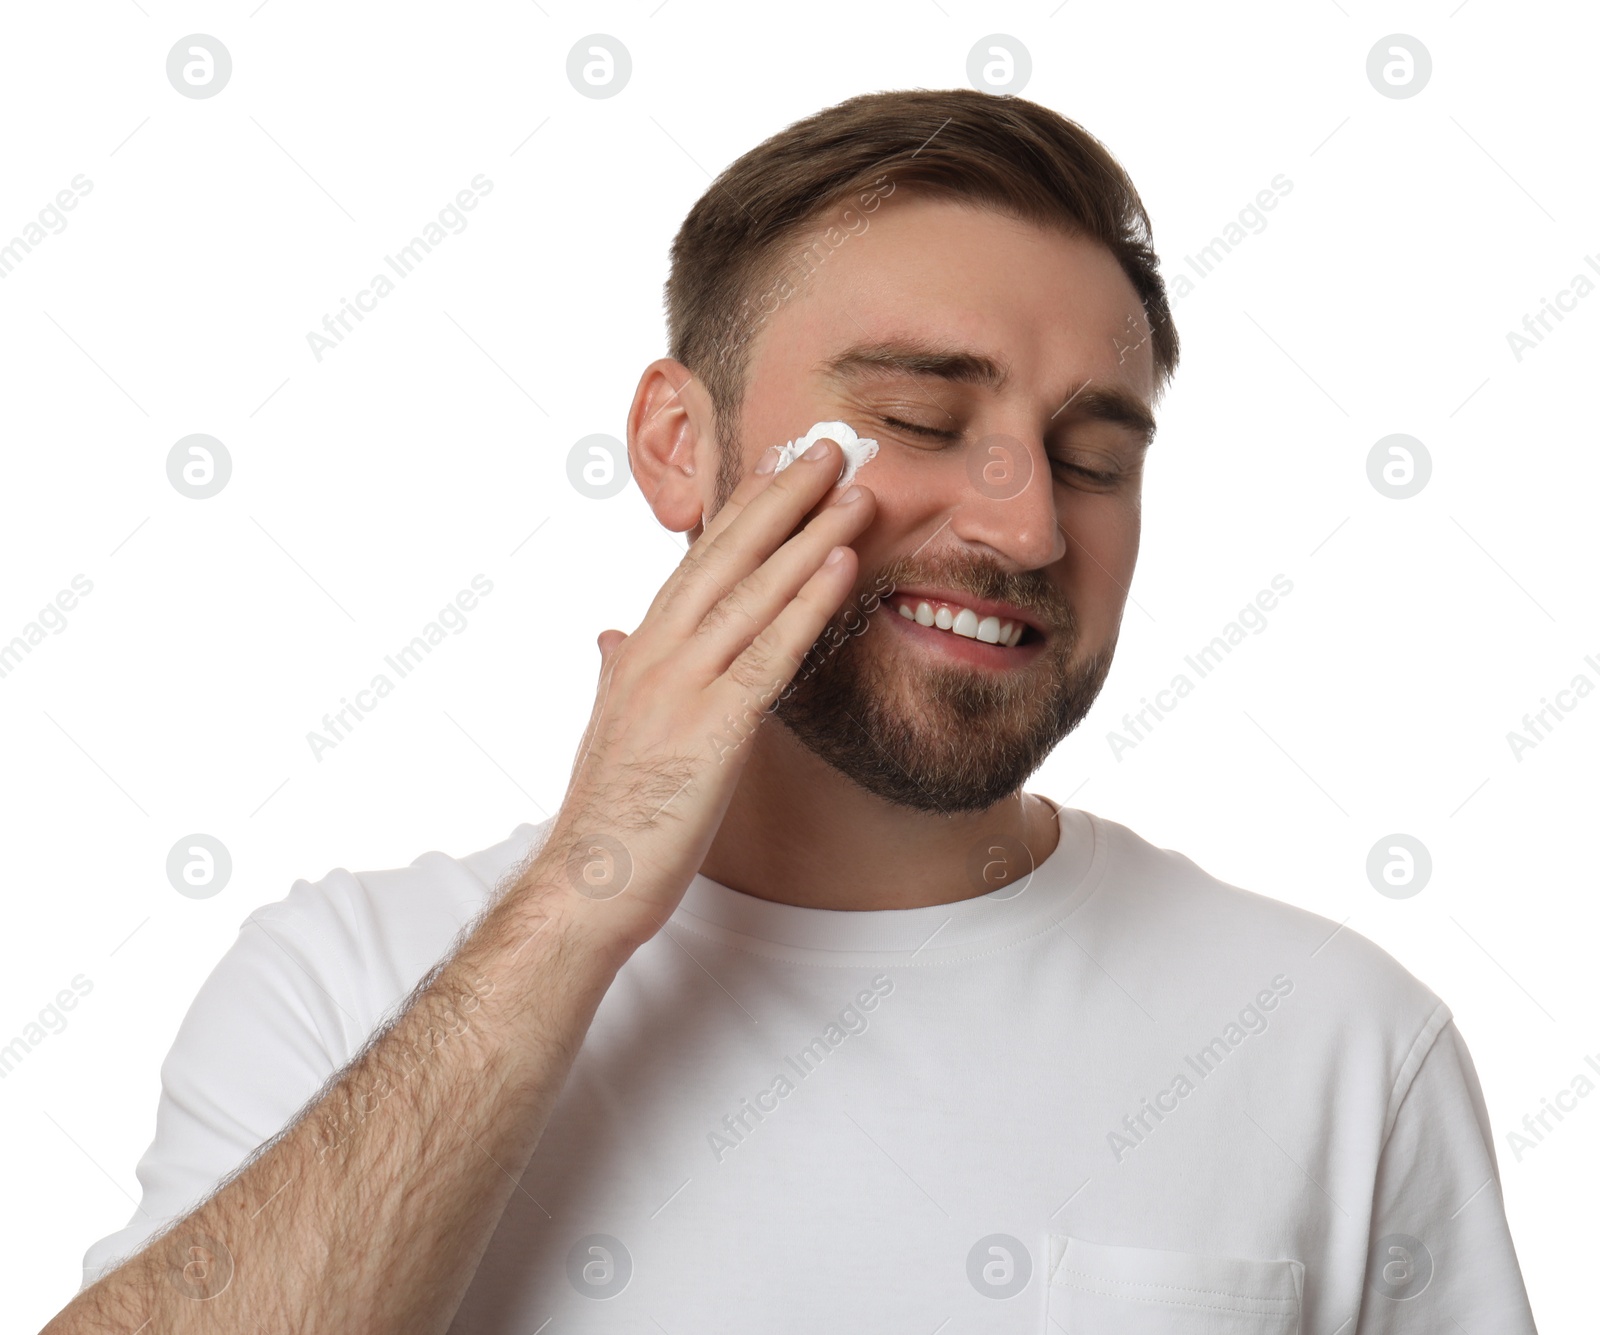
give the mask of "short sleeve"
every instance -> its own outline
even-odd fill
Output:
[[[83,1287],[89,1286],[202,1201],[257,1148],[278,1134],[351,1056],[343,1051],[349,1027],[339,1003],[317,979],[310,950],[276,911],[294,900],[293,896],[250,915],[191,1003],[162,1067],[154,1137],[135,1170],[143,1193],[130,1223],[89,1246],[83,1261]],[[301,882],[295,888],[302,896],[313,888]]]
[[[1458,1329],[1493,1331],[1498,1335],[1537,1335],[1505,1214],[1488,1112],[1469,1052],[1452,1020],[1442,1024],[1404,1093],[1378,1164],[1364,1287],[1356,1335],[1395,1335]]]

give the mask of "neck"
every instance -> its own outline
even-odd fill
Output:
[[[1023,859],[974,856],[1003,837],[1007,848],[1025,847],[1035,867],[1054,851],[1060,834],[1054,805],[1020,790],[982,812],[927,813],[892,804],[863,791],[804,747],[770,718],[750,741],[751,754],[700,872],[709,878],[741,893],[802,907],[839,910],[905,909],[954,902],[990,892],[1029,872]]]

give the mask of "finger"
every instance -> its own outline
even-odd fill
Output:
[[[775,465],[779,447],[772,447],[757,459],[755,466],[747,470],[716,515],[707,520],[702,517],[702,532],[687,549],[685,555],[663,583],[647,609],[640,627],[664,615],[664,610],[678,595],[685,573],[701,560],[716,536],[727,528],[755,496],[771,484],[776,475]],[[767,462],[775,466],[767,472],[759,471]]]
[[[744,716],[747,709],[767,709],[792,681],[804,659],[852,587],[857,574],[859,558],[849,546],[836,546],[773,621],[737,656],[715,684],[715,690],[722,696],[717,713]]]
[[[837,501],[837,493],[829,495],[844,459],[837,442],[822,440],[823,454],[814,459],[804,457],[754,490],[736,514],[723,519],[729,503],[675,571],[652,608],[676,649],[693,634],[712,607],[799,530],[803,517],[825,499]]]
[[[852,488],[853,497],[828,505],[711,607],[679,655],[693,668],[692,677],[707,682],[723,674],[756,637],[774,621],[824,563],[835,546],[851,544],[871,524],[877,502],[867,487]]]
[[[779,475],[775,467],[779,447],[773,446],[763,453],[745,473],[718,512],[704,523],[701,535],[689,550],[693,551],[696,546],[707,545],[742,512],[752,499],[773,482]],[[773,466],[766,472],[758,471],[765,465]]]

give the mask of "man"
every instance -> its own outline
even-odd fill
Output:
[[[1532,1331],[1477,1075],[1445,1004],[1372,943],[1324,919],[1224,883],[1120,825],[1025,792],[1021,785],[1087,712],[1108,671],[1138,549],[1143,459],[1179,347],[1137,192],[1098,141],[1046,109],[1019,99],[927,91],[859,97],[796,124],[731,165],[689,214],[675,243],[667,295],[672,355],[645,368],[628,417],[629,462],[658,520],[693,544],[633,634],[603,630],[597,697],[559,814],[465,859],[429,852],[405,870],[331,874],[254,913],[195,1001],[168,1059],[139,1215],[85,1256],[85,1289],[49,1329],[468,1331],[940,1330],[1246,1332]],[[836,485],[845,456],[833,440],[781,470],[770,447],[836,421],[879,444],[853,493]]]

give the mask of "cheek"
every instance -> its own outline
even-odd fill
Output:
[[[1072,569],[1074,581],[1084,588],[1092,588],[1119,602],[1124,598],[1134,570],[1140,544],[1141,514],[1137,498],[1130,502],[1114,501],[1109,498],[1096,498],[1094,502],[1070,508],[1062,524],[1069,536],[1067,558]]]
[[[857,472],[856,480],[873,490],[878,505],[873,529],[897,529],[903,531],[943,521],[963,499],[969,486],[956,450],[943,459],[912,449],[881,430],[875,434],[868,425],[861,433],[879,440],[879,453]]]
[[[1126,574],[1130,579],[1139,549],[1142,530],[1142,508],[1140,504],[1140,498],[1136,496],[1125,517],[1125,527],[1123,541],[1126,563]]]
[[[879,564],[890,555],[913,549],[940,525],[949,513],[948,490],[942,491],[936,480],[907,466],[895,456],[893,447],[880,441],[880,454],[859,470],[855,479],[872,491],[877,505],[873,520],[852,545],[862,555],[864,568]]]

